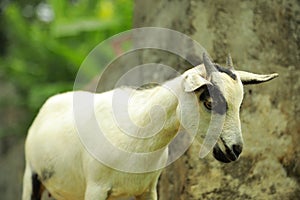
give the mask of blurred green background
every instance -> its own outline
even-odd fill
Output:
[[[133,0],[50,0],[46,1],[30,0],[15,1],[5,0],[0,2],[0,88],[1,92],[0,97],[0,138],[10,135],[17,135],[22,136],[26,135],[27,130],[38,110],[46,99],[50,96],[56,93],[72,90],[74,81],[77,71],[84,59],[93,48],[102,41],[116,34],[132,28],[133,5]]]

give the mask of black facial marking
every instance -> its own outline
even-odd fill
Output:
[[[200,101],[204,102],[208,100],[210,97],[212,100],[212,111],[214,112],[222,115],[225,114],[228,109],[228,106],[226,101],[218,86],[214,85],[207,85],[202,87],[204,87],[204,90],[200,96]]]
[[[213,149],[213,156],[219,161],[224,163],[228,163],[231,162],[231,161],[220,148],[218,144],[217,143]]]
[[[235,74],[230,70],[221,66],[218,64],[214,64],[214,65],[219,72],[225,73],[234,80],[238,79],[237,78],[236,74]]]
[[[232,161],[233,161],[237,160],[238,156],[227,146],[225,145],[226,152],[226,156]]]

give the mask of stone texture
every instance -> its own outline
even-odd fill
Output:
[[[266,73],[275,72],[279,73],[280,77],[270,82],[257,86],[245,86],[245,98],[242,108],[241,117],[245,146],[241,157],[237,162],[228,164],[221,164],[210,155],[201,161],[198,157],[200,144],[193,144],[186,154],[164,171],[160,179],[159,188],[159,195],[161,200],[178,199],[291,199],[300,199],[300,151],[299,100],[300,83],[299,78],[300,38],[300,8],[299,1],[292,0],[264,1],[220,1],[197,0],[169,1],[165,0],[143,1],[136,0],[135,25],[139,27],[146,26],[156,26],[174,29],[187,34],[204,46],[217,63],[224,63],[226,55],[230,51],[237,69],[246,70],[258,73]]]

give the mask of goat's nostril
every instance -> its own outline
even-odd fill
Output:
[[[237,158],[238,156],[239,158],[240,153],[241,154],[243,147],[242,145],[233,145],[232,148],[233,151]]]

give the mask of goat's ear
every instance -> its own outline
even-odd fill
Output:
[[[279,76],[278,75],[277,73],[269,74],[261,75],[263,74],[256,74],[248,72],[242,71],[235,71],[239,76],[241,80],[244,85],[251,84],[257,84],[261,83],[266,82],[275,78]]]
[[[183,81],[184,91],[187,92],[192,92],[196,90],[204,85],[211,84],[211,83],[200,75],[198,74],[189,74],[185,76]]]

